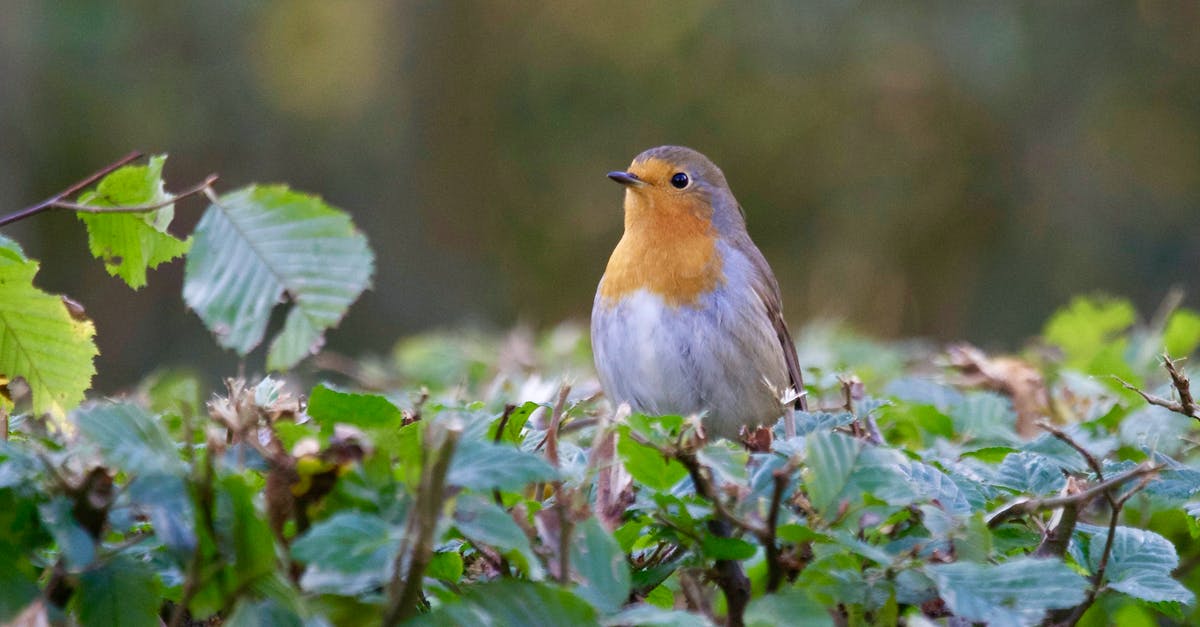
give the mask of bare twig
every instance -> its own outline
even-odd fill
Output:
[[[780,550],[776,541],[778,517],[783,495],[793,468],[792,464],[788,463],[775,471],[772,476],[774,484],[771,501],[766,522],[766,537],[761,538],[765,550],[768,570],[767,585],[767,593],[774,593],[782,583],[784,576],[783,566],[780,559]]]
[[[1084,504],[1097,497],[1134,479],[1156,474],[1163,469],[1162,465],[1144,463],[1126,472],[1076,494],[1038,499],[1019,499],[1005,506],[988,517],[988,527],[995,527],[1009,519],[1025,515],[1059,508],[1074,504],[1079,505]]]
[[[198,194],[210,188],[218,179],[217,174],[210,174],[204,181],[176,194],[165,200],[149,204],[111,207],[87,205],[62,200],[52,203],[49,207],[93,214],[110,213],[143,213],[160,209],[187,197]]]
[[[407,570],[403,569],[404,552],[397,553],[393,576],[388,586],[388,605],[384,614],[383,625],[391,627],[413,616],[416,610],[416,603],[422,588],[423,573],[432,557],[433,549],[433,535],[436,529],[440,511],[445,500],[444,489],[446,476],[462,430],[460,426],[445,429],[442,443],[432,461],[424,468],[416,501],[410,516],[415,517],[415,534],[407,564]]]
[[[561,481],[557,480],[552,483],[555,495],[555,505],[558,517],[559,527],[558,563],[559,567],[558,578],[561,583],[568,583],[570,579],[570,554],[572,527],[569,511],[568,498]],[[545,441],[547,459],[557,470],[560,466],[558,451],[558,433],[563,419],[566,402],[571,388],[570,384],[562,384],[551,417]]]
[[[141,157],[143,153],[139,151],[134,151],[107,165],[48,199],[34,205],[0,218],[0,227],[34,216],[49,209],[56,203],[77,193],[110,173],[131,162]]]
[[[1190,388],[1190,379],[1176,367],[1179,360],[1173,360],[1165,352],[1161,357],[1163,363],[1181,400],[1175,401],[1150,394],[1117,377],[1113,377],[1126,388],[1139,394],[1146,402],[1195,419],[1200,420],[1200,406],[1195,403]]]

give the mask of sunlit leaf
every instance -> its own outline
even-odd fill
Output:
[[[174,205],[170,204],[154,211],[142,213],[98,213],[78,212],[78,217],[86,224],[89,237],[89,247],[93,255],[103,260],[109,274],[118,276],[134,289],[138,289],[146,284],[146,271],[185,254],[190,247],[190,241],[177,239],[166,230],[174,217]],[[131,165],[122,167],[103,178],[95,190],[81,194],[78,203],[96,207],[126,207],[159,203],[172,198],[165,190],[161,174],[166,155],[150,157],[148,165],[143,166]]]
[[[60,418],[82,400],[95,372],[93,360],[99,352],[93,340],[95,330],[91,321],[83,318],[75,319],[60,297],[44,293],[33,286],[33,279],[38,271],[38,263],[28,259],[14,242],[0,235],[0,378],[23,378],[32,390],[34,412],[39,414],[48,412]]]

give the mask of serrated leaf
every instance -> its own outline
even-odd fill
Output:
[[[615,612],[628,600],[631,583],[630,569],[624,553],[610,534],[603,528],[594,516],[575,527],[575,536],[571,546],[571,564],[574,570],[582,579],[576,593],[602,612],[607,613]]]
[[[1088,583],[1083,577],[1059,560],[1022,557],[997,565],[961,562],[928,566],[925,570],[937,585],[939,594],[956,616],[978,622],[984,622],[993,627],[1031,625],[1040,622],[1046,610],[1073,607],[1083,601]]]
[[[1112,548],[1105,573],[1106,584],[1113,589],[1149,602],[1179,602],[1191,605],[1196,596],[1170,575],[1180,562],[1175,547],[1168,539],[1152,531],[1118,525],[1115,530]],[[1090,536],[1088,559],[1090,569],[1094,572],[1098,566],[1107,536],[1108,528],[1093,525],[1079,524],[1076,529],[1078,533]]]
[[[393,451],[398,447],[399,430],[403,421],[403,414],[392,402],[382,395],[361,393],[349,393],[334,390],[324,385],[318,385],[312,389],[308,402],[307,412],[319,425],[323,434],[327,436],[333,433],[335,424],[341,423],[356,426],[371,435],[374,442],[388,452]]]
[[[32,407],[35,414],[49,413],[59,419],[81,402],[95,372],[93,360],[99,354],[94,341],[95,328],[90,320],[73,318],[60,297],[44,293],[33,286],[33,279],[38,271],[38,264],[26,258],[18,245],[0,235],[0,379],[22,377],[32,390]]]
[[[920,495],[924,499],[934,502],[947,512],[959,515],[965,515],[971,512],[971,504],[961,489],[952,481],[950,477],[938,469],[930,465],[922,463],[910,463],[903,471],[910,481],[912,486]]]
[[[1020,441],[1015,431],[1016,415],[1008,398],[989,392],[976,392],[967,395],[962,402],[953,406],[949,412],[957,431],[966,439],[1008,444],[1015,443]]]
[[[79,585],[71,600],[81,623],[90,627],[137,627],[141,626],[154,627],[160,624],[158,615],[161,599],[158,589],[158,579],[148,566],[124,554],[117,554],[101,567],[87,570],[79,576]]]
[[[308,565],[299,583],[305,590],[322,593],[354,595],[376,588],[390,577],[392,557],[398,549],[399,541],[391,532],[391,527],[381,518],[372,514],[355,511],[344,511],[316,524],[292,544],[293,558]]]
[[[587,602],[566,590],[539,583],[505,579],[469,587],[458,600],[440,607],[430,613],[418,616],[402,624],[409,626],[437,626],[456,627],[463,625],[564,625],[578,626],[598,625],[595,611]]]
[[[455,451],[446,480],[447,484],[477,490],[490,490],[515,491],[537,481],[549,481],[557,478],[558,473],[546,460],[535,454],[523,451],[507,445],[472,440],[463,442]]]
[[[836,499],[840,496],[848,483],[863,443],[837,433],[819,433],[807,439],[808,463],[805,472],[805,483],[810,501],[815,509],[827,516],[837,505]]]
[[[829,430],[852,423],[855,419],[855,415],[849,412],[832,413],[828,412],[809,412],[795,411],[796,431],[797,435],[806,435],[813,432]]]
[[[166,231],[174,216],[174,205],[170,204],[154,211],[142,213],[96,213],[78,212],[77,216],[85,223],[89,236],[89,248],[94,256],[104,261],[105,266],[110,275],[118,276],[135,290],[145,285],[147,270],[185,254],[191,246],[190,240],[179,240]],[[165,192],[161,175],[166,155],[152,156],[146,166],[124,166],[103,178],[95,190],[80,196],[79,203],[96,207],[115,207],[145,205],[169,200],[172,196]]]
[[[285,296],[293,303],[281,332],[272,340],[266,364],[271,371],[289,368],[322,346],[324,332],[338,323],[355,300],[370,285],[374,259],[364,236],[356,230],[348,216],[317,198],[277,185],[247,187],[225,195],[207,209],[195,231],[195,242],[185,269],[184,298],[222,345],[244,355],[262,342],[273,307]]]
[[[1059,466],[1044,456],[1036,453],[1018,452],[1006,456],[997,471],[993,484],[1003,486],[1019,492],[1037,495],[1047,494],[1061,490],[1066,480]]]
[[[132,474],[157,474],[180,475],[185,471],[171,437],[157,420],[138,405],[126,402],[100,401],[86,405],[73,412],[71,418],[82,438],[96,446],[106,464]]]

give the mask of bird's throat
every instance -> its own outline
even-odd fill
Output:
[[[637,290],[645,290],[660,297],[671,306],[695,305],[704,294],[711,291],[723,281],[722,260],[717,249],[718,234],[711,221],[711,210],[700,199],[644,198],[637,192],[630,191],[626,200],[625,232],[609,260],[600,288],[601,301],[611,305]]]

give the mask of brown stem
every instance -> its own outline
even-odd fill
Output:
[[[112,213],[142,213],[157,210],[174,203],[184,198],[201,193],[210,188],[218,179],[217,174],[211,174],[204,181],[174,195],[167,199],[154,203],[139,205],[107,207],[82,204],[62,200],[56,201],[50,205],[50,208],[62,209],[93,214]]]
[[[391,627],[413,616],[417,608],[417,600],[421,594],[423,573],[432,557],[433,549],[433,535],[437,526],[441,506],[444,502],[444,489],[446,476],[461,432],[461,427],[447,429],[440,447],[432,462],[424,468],[421,481],[413,511],[410,515],[415,517],[416,537],[413,542],[407,570],[403,569],[404,552],[397,553],[393,576],[388,587],[389,601],[382,624],[386,627]]]
[[[768,511],[766,535],[762,540],[765,549],[768,571],[766,591],[770,593],[775,592],[782,583],[784,576],[784,570],[780,558],[780,550],[776,540],[778,517],[783,495],[787,485],[788,477],[791,471],[791,464],[787,464],[782,468],[776,470],[773,474],[774,483],[770,507]]]
[[[54,204],[77,193],[117,169],[141,157],[143,153],[139,151],[134,151],[107,165],[48,199],[34,205],[0,218],[0,227],[31,217],[52,208]]]
[[[1079,506],[1097,497],[1134,479],[1158,473],[1164,466],[1144,463],[1133,469],[1077,494],[1037,499],[1018,500],[1006,506],[989,517],[987,522],[989,527],[993,528],[1012,518],[1028,514],[1055,509],[1071,505]]]
[[[1190,379],[1177,368],[1177,362],[1164,353],[1161,357],[1164,366],[1167,371],[1180,398],[1178,402],[1150,394],[1117,377],[1113,377],[1126,388],[1137,393],[1149,404],[1159,406],[1195,419],[1200,420],[1200,406],[1195,403],[1190,388]]]

